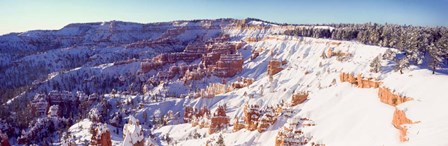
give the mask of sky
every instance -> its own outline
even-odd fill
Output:
[[[116,20],[145,23],[179,20],[204,19],[227,18],[234,18],[241,19],[251,17],[281,23],[307,24],[338,23],[364,23],[369,22],[402,24],[424,26],[448,26],[448,0],[361,0],[357,1],[353,0],[238,0],[75,0],[0,0],[0,34],[6,34],[12,32],[20,32],[39,29],[39,30],[58,29],[70,23],[97,22]]]

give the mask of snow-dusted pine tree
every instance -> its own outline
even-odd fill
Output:
[[[440,49],[435,45],[432,42],[428,47],[428,54],[427,58],[428,62],[428,67],[432,70],[432,74],[435,74],[435,71],[437,67],[439,67],[442,62],[442,54],[441,49]]]
[[[378,55],[378,56],[374,58],[372,62],[370,64],[371,69],[369,70],[372,72],[377,73],[381,71],[381,55]]]
[[[401,59],[397,61],[397,63],[394,68],[396,72],[397,71],[400,71],[401,74],[403,74],[403,69],[404,69],[408,68],[410,64],[409,65],[409,61],[408,58],[404,57],[402,58]]]

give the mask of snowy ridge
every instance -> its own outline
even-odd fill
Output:
[[[411,101],[398,107],[407,109],[410,119],[429,119],[447,117],[442,115],[435,117],[424,113],[425,109],[433,112],[446,110],[437,97],[441,97],[443,85],[438,88],[427,88],[428,84],[416,85],[423,81],[428,77],[418,78],[424,75],[429,75],[430,71],[417,69],[408,73],[414,75],[412,80],[395,72],[384,72],[380,74],[370,73],[369,68],[370,61],[375,57],[385,52],[387,48],[368,46],[351,42],[343,42],[338,46],[328,45],[328,42],[335,42],[330,40],[303,38],[289,38],[285,36],[278,36],[282,40],[270,40],[251,43],[246,46],[251,49],[261,48],[266,49],[254,61],[245,61],[245,66],[241,76],[247,76],[256,78],[256,82],[248,87],[244,88],[218,96],[214,99],[197,99],[191,102],[193,106],[200,107],[206,105],[212,110],[219,105],[227,104],[229,117],[242,117],[242,108],[246,102],[256,101],[264,106],[274,105],[282,101],[289,101],[293,92],[302,90],[311,92],[309,100],[302,105],[295,108],[298,113],[297,117],[306,117],[314,120],[317,126],[304,132],[314,137],[317,141],[330,145],[419,145],[423,143],[447,144],[444,140],[447,130],[442,130],[435,133],[424,130],[425,126],[429,130],[436,127],[447,126],[441,121],[431,120],[432,124],[439,123],[435,127],[420,123],[410,126],[409,135],[409,141],[401,144],[398,139],[399,135],[397,131],[391,124],[394,108],[379,102],[377,89],[361,89],[347,83],[341,83],[338,78],[340,72],[347,72],[382,78],[385,86],[400,91],[411,97],[420,97],[415,101]],[[274,136],[285,121],[280,120],[266,132],[261,133],[244,130],[233,133],[222,133],[226,140],[226,145],[274,145],[275,141]],[[287,68],[274,76],[276,83],[270,83],[265,71],[267,62],[270,58],[274,58],[288,61]],[[341,62],[335,58],[321,59],[320,54],[330,48],[339,51],[353,54],[352,60]],[[155,131],[162,134],[168,133],[185,133],[179,128],[187,125],[174,125],[170,130],[163,128]],[[414,110],[412,106],[420,103],[420,98],[428,97],[427,100],[435,100],[429,103],[435,108],[429,108],[424,105],[416,106]],[[253,93],[257,95],[261,86],[265,87],[263,95],[258,94],[254,99],[248,99],[243,93]],[[206,139],[188,140],[179,145],[188,145],[194,143],[205,143]],[[439,75],[428,78],[433,79],[432,83],[445,79],[444,75]],[[418,131],[425,131],[432,136],[425,137],[418,135]],[[186,135],[178,135],[181,140]],[[423,114],[416,116],[413,112]],[[214,134],[208,137],[215,137],[218,135]],[[331,82],[337,80],[336,84]],[[408,90],[401,91],[403,88]],[[425,115],[430,117],[421,117]]]

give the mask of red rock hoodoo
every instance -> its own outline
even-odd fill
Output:
[[[229,123],[229,117],[227,117],[226,113],[225,106],[219,106],[213,115],[211,119],[211,122],[209,130],[209,134],[215,133],[215,132],[224,127],[228,125]]]
[[[260,110],[259,112],[260,106],[256,104],[252,105],[250,105],[246,104],[244,108],[244,121],[247,129],[251,131],[256,130],[258,126],[258,120],[260,116]]]

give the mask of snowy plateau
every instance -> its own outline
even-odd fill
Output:
[[[355,146],[448,145],[448,95],[448,75],[442,70],[433,74],[431,69],[412,64],[401,72],[395,70],[396,60],[386,56],[392,54],[401,55],[402,51],[395,48],[366,45],[360,42],[298,36],[283,34],[288,30],[307,28],[334,30],[334,26],[285,25],[254,19],[218,19],[206,20],[178,21],[144,24],[116,21],[97,23],[70,24],[59,30],[37,30],[0,36],[0,77],[2,97],[0,128],[1,145],[112,145],[135,146],[182,145],[186,146],[213,145],[233,145],[237,146],[260,145]],[[379,67],[378,71],[372,71],[372,63],[375,59]]]

